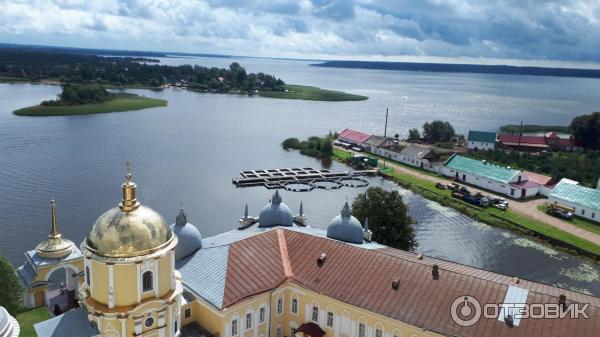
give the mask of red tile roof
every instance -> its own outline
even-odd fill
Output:
[[[346,129],[340,133],[338,137],[346,139],[356,143],[364,143],[371,135],[358,131],[350,129]]]
[[[416,254],[390,248],[372,250],[357,247],[337,241],[285,229],[276,229],[237,242],[230,245],[225,292],[224,307],[232,305],[250,296],[276,288],[282,283],[288,281],[348,304],[437,333],[450,336],[542,336],[547,337],[571,335],[589,337],[596,336],[600,328],[600,298],[524,280],[515,285],[511,277],[442,260],[426,257],[419,259]],[[529,290],[527,303],[558,303],[559,294],[565,294],[568,302],[590,303],[586,312],[592,319],[522,319],[519,326],[509,328],[506,324],[495,319],[482,319],[471,327],[461,327],[452,320],[450,309],[453,300],[464,295],[473,296],[483,303],[502,303],[510,284]],[[435,263],[439,268],[439,279],[432,278],[432,267]],[[317,258],[326,252],[326,258],[323,264],[317,265]],[[399,281],[398,290],[393,289],[391,281]]]
[[[546,139],[542,136],[527,136],[523,135],[520,140],[520,144],[524,146],[537,145],[546,145]],[[507,134],[502,134],[498,136],[499,142],[506,144],[508,143],[513,144],[519,144],[519,135]]]
[[[520,189],[527,189],[535,187],[539,187],[537,186],[541,185],[536,182],[531,180],[526,180],[528,181],[523,181],[516,183],[510,183],[511,186]]]
[[[548,176],[528,171],[523,171],[524,174],[528,177],[529,181],[533,181],[543,186],[546,185],[550,185],[554,182],[553,177]]]

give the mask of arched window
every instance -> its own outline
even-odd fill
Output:
[[[142,284],[143,290],[144,292],[149,291],[151,291],[153,288],[153,275],[151,271],[147,271],[143,273],[142,280]]]
[[[86,282],[89,287],[91,284],[90,275],[90,271],[89,266],[86,266],[85,272]]]

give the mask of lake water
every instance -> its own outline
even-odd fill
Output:
[[[385,107],[391,107],[389,133],[403,132],[433,118],[450,120],[461,133],[471,129],[495,130],[500,124],[524,122],[531,123],[566,124],[574,115],[592,112],[600,104],[600,98],[592,94],[599,80],[518,76],[394,72],[308,67],[310,62],[254,59],[237,60],[250,71],[272,72],[290,83],[314,85],[368,95],[371,99],[361,102],[310,102],[230,95],[203,94],[177,90],[154,91],[130,90],[136,93],[169,100],[168,107],[134,112],[81,116],[38,118],[13,116],[11,111],[55,97],[59,87],[27,84],[0,84],[0,252],[16,264],[22,262],[24,250],[31,249],[48,235],[50,221],[48,200],[52,194],[57,197],[59,227],[64,236],[80,243],[95,219],[104,211],[120,202],[120,187],[125,171],[124,162],[133,161],[134,179],[139,185],[139,199],[165,216],[169,222],[173,221],[182,201],[190,219],[206,237],[235,228],[246,202],[255,216],[273,193],[265,188],[236,189],[230,182],[241,170],[301,166],[325,167],[335,170],[348,169],[335,161],[326,165],[317,160],[282,150],[279,142],[288,137],[305,137],[350,127],[377,133],[382,132]],[[556,250],[505,230],[488,226],[403,190],[414,220],[419,252],[502,273],[600,295],[600,269],[597,264]],[[343,188],[335,191],[314,190],[308,193],[283,192],[284,201],[295,211],[302,200],[311,226],[324,227],[340,210],[345,200],[351,201],[362,189]],[[170,63],[195,63],[225,67],[232,59],[197,58],[193,59],[165,59]],[[371,186],[397,187],[378,178],[371,178]]]

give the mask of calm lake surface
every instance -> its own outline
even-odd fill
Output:
[[[202,94],[178,90],[153,91],[130,90],[143,95],[168,99],[168,107],[132,112],[83,116],[38,118],[13,116],[13,110],[55,97],[60,88],[54,86],[0,83],[0,252],[16,264],[22,263],[23,253],[47,237],[50,224],[49,198],[56,196],[60,230],[65,237],[79,243],[100,213],[120,202],[125,160],[133,161],[134,180],[139,186],[138,198],[173,222],[182,201],[190,219],[206,237],[235,228],[247,202],[251,214],[257,215],[273,192],[263,188],[236,189],[230,182],[242,170],[301,166],[345,170],[345,166],[336,162],[326,163],[280,149],[280,141],[289,137],[303,138],[349,127],[382,134],[386,106],[390,108],[389,133],[403,133],[432,119],[450,120],[461,133],[471,129],[494,130],[506,123],[568,124],[573,116],[598,110],[600,96],[594,95],[600,80],[523,76],[419,73],[309,67],[310,62],[256,59],[168,58],[161,61],[170,64],[193,63],[223,67],[235,60],[251,71],[262,71],[275,74],[289,83],[313,85],[367,95],[371,99],[361,102],[311,102],[230,95]],[[418,252],[510,275],[600,295],[600,269],[597,264],[556,250],[505,230],[487,226],[407,191],[401,190],[417,223]],[[343,188],[335,191],[314,190],[308,193],[282,192],[283,200],[295,211],[302,200],[311,226],[324,227],[340,210],[345,200],[351,201],[362,189]],[[398,187],[378,178],[371,178],[371,186]]]

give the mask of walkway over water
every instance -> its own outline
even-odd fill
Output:
[[[315,188],[326,189],[337,189],[344,186],[351,187],[363,187],[368,185],[368,181],[360,177],[363,176],[370,176],[378,174],[378,170],[374,169],[370,170],[350,171],[333,172],[326,169],[321,170],[309,167],[304,168],[291,168],[275,169],[253,170],[245,170],[240,172],[241,178],[233,178],[232,183],[238,187],[248,187],[263,186],[269,189],[274,189],[283,188],[290,191],[301,192],[306,192]]]

